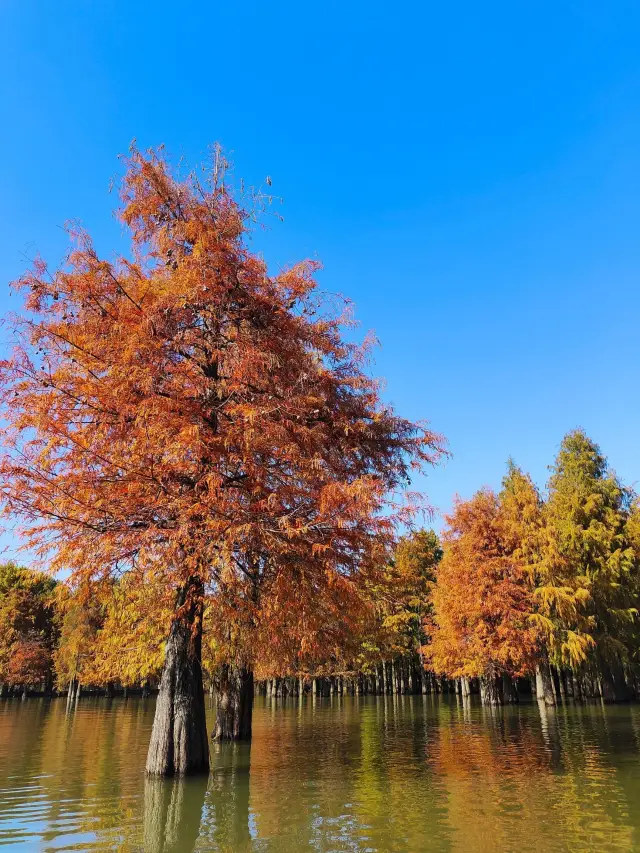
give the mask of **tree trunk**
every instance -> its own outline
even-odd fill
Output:
[[[253,672],[245,668],[226,664],[221,667],[219,685],[216,690],[217,698],[216,723],[213,737],[215,741],[230,740],[250,740],[252,727],[253,693]]]
[[[583,701],[583,697],[581,685],[580,681],[577,674],[572,670],[571,674],[572,684],[572,689],[574,701],[579,702]]]
[[[488,674],[480,679],[481,697],[482,704],[495,706],[503,704],[502,685],[502,679],[494,674]]]
[[[176,611],[166,647],[165,660],[156,705],[154,722],[147,759],[146,773],[153,776],[185,775],[209,772],[209,755],[205,715],[205,705],[201,663],[203,584],[196,579],[191,579],[177,592]]]
[[[502,689],[504,701],[507,704],[517,704],[519,701],[517,685],[513,678],[505,672],[502,677]]]
[[[536,694],[539,701],[544,701],[546,705],[553,706],[556,704],[554,689],[549,664],[545,661],[536,667]]]
[[[67,706],[71,705],[75,699],[76,692],[78,685],[77,679],[73,678],[69,683],[67,697]]]
[[[561,703],[566,706],[567,699],[564,682],[563,683],[562,673],[561,669],[555,667],[552,671],[552,675],[554,682],[555,691],[557,697],[559,695]]]
[[[603,659],[600,661],[601,681],[601,689],[602,697],[605,702],[617,702],[626,701],[629,697],[629,692],[624,675],[623,667],[617,660],[609,661]]]

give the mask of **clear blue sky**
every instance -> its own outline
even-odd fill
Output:
[[[374,329],[381,341],[374,369],[387,380],[386,395],[406,417],[427,419],[448,438],[453,459],[422,483],[434,505],[446,510],[456,492],[466,497],[483,484],[498,486],[509,454],[543,484],[563,433],[580,424],[598,441],[626,482],[640,483],[640,346],[640,6],[631,2],[456,3],[298,2],[44,2],[4,0],[0,7],[0,232],[0,312],[12,304],[5,283],[22,272],[24,249],[57,261],[66,247],[60,225],[69,218],[79,217],[108,255],[120,244],[121,234],[110,214],[109,182],[133,136],[143,146],[165,143],[170,153],[197,163],[216,139],[232,152],[237,175],[254,184],[271,175],[274,192],[284,197],[284,220],[254,238],[274,268],[309,255],[323,260],[322,286],[353,298],[363,330]]]

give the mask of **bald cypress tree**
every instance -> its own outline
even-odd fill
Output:
[[[631,506],[631,492],[621,484],[598,446],[581,430],[575,430],[565,435],[551,473],[547,511],[548,540],[545,562],[550,572],[557,568],[563,573],[565,586],[584,600],[583,616],[574,627],[578,633],[587,631],[592,641],[588,662],[605,700],[621,700],[628,696],[625,669],[629,664],[631,639],[635,634],[638,573],[638,558],[632,542],[628,525]]]

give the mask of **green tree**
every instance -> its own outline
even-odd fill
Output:
[[[589,655],[589,662],[601,682],[602,695],[608,699],[624,698],[627,692],[623,668],[628,664],[636,635],[638,559],[628,527],[632,500],[632,493],[621,484],[598,446],[581,430],[574,430],[565,436],[551,473],[547,514],[548,538],[545,562],[549,576],[559,569],[567,586],[583,599],[586,619],[576,625],[577,632],[588,631],[594,648]]]
[[[525,473],[510,459],[499,497],[507,547],[524,568],[532,593],[532,610],[530,621],[538,630],[540,647],[536,669],[539,696],[551,704],[555,704],[555,694],[551,678],[550,664],[561,666],[576,666],[584,661],[593,641],[588,631],[589,624],[584,607],[589,594],[575,579],[575,568],[569,559],[561,558],[553,544],[547,523],[547,508],[537,488],[529,475]]]
[[[390,592],[384,626],[393,630],[397,635],[399,645],[410,652],[415,652],[425,643],[424,620],[431,610],[430,595],[436,576],[436,568],[442,557],[443,552],[438,535],[432,530],[423,529],[401,538],[396,549],[394,557],[387,573],[387,578]]]
[[[371,605],[368,619],[361,625],[360,653],[354,662],[355,669],[369,673],[381,666],[382,662],[403,659],[407,667],[406,678],[411,668],[422,669],[422,649],[426,641],[424,626],[425,620],[430,611],[430,593],[435,580],[436,567],[442,556],[442,550],[438,535],[432,530],[421,529],[407,534],[399,539],[394,551],[372,576],[367,583],[367,596]]]

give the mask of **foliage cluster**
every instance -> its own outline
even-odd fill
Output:
[[[601,694],[620,698],[632,688],[638,664],[638,608],[640,600],[640,510],[632,491],[621,484],[597,445],[580,429],[566,434],[552,469],[545,500],[529,477],[510,461],[499,495],[485,488],[468,501],[457,501],[444,534],[444,553],[432,595],[433,614],[429,621],[430,642],[424,652],[434,670],[452,677],[504,674],[518,677],[551,665],[561,673],[588,674],[600,683]]]

